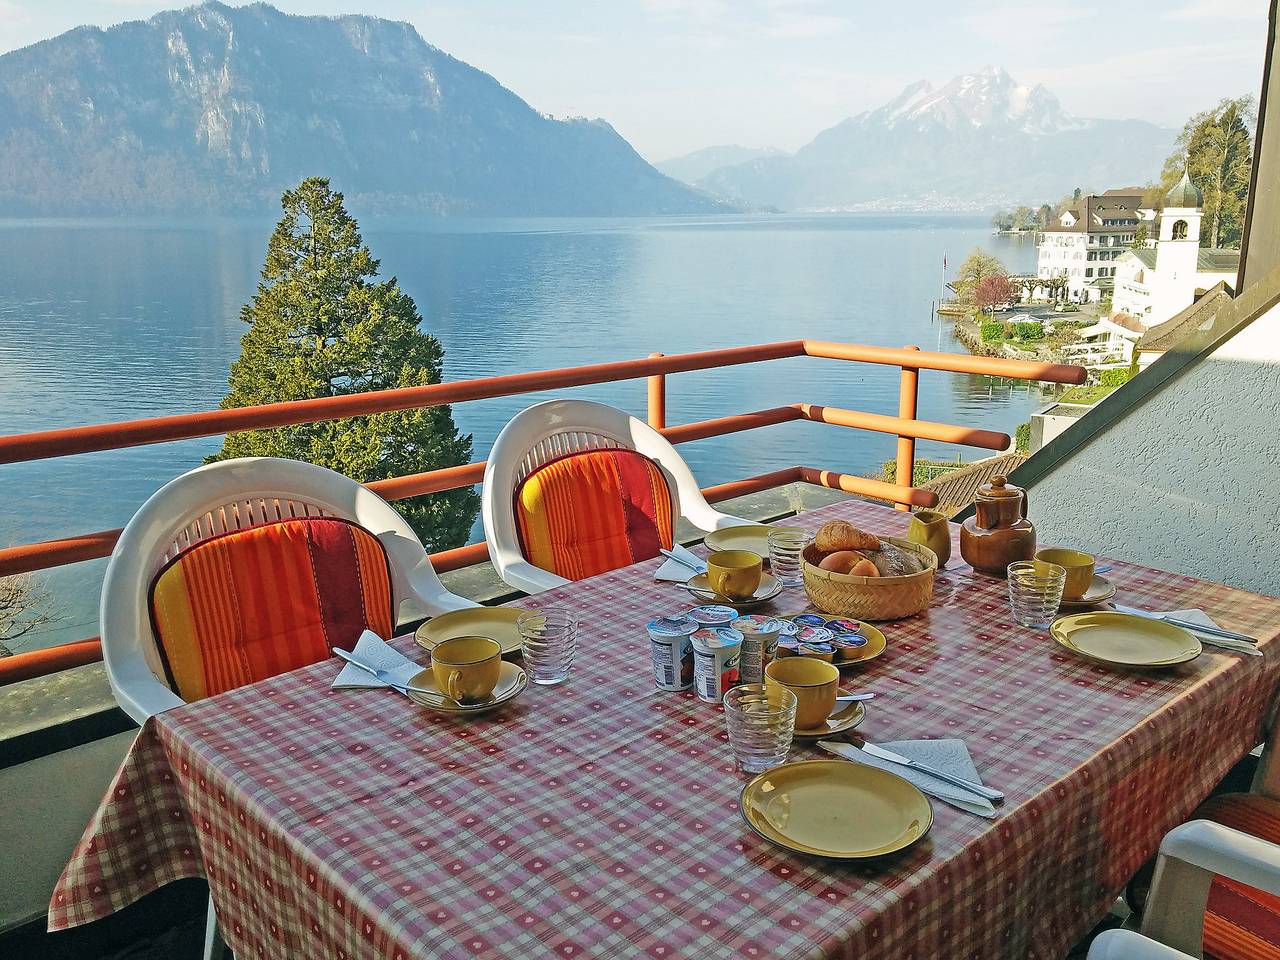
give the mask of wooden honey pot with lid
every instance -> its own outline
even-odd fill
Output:
[[[975,514],[962,523],[960,533],[960,551],[964,560],[977,570],[1001,577],[1006,576],[1008,563],[1033,559],[1036,549],[1036,532],[1034,526],[1027,518],[1027,495],[1024,489],[1008,483],[1006,477],[998,475],[979,487],[975,501]]]

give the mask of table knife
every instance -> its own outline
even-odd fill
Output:
[[[951,774],[941,769],[909,758],[855,736],[850,738],[850,744],[871,756],[887,761],[912,768],[938,778],[993,802],[1001,802],[1006,798],[1003,793],[962,777]],[[821,742],[818,744],[831,752],[836,752]]]
[[[1230,640],[1235,640],[1243,643],[1256,644],[1258,640],[1247,635],[1212,625],[1198,623],[1121,604],[1112,604],[1118,612],[1159,620],[1182,628],[1190,631]]]

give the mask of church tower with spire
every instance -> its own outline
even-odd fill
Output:
[[[1197,277],[1203,198],[1202,192],[1191,182],[1184,166],[1184,171],[1180,180],[1166,195],[1160,218],[1156,255],[1156,272],[1160,277],[1159,292],[1153,291],[1153,313],[1157,316],[1171,316],[1193,301]]]

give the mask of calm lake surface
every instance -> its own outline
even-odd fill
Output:
[[[362,221],[364,235],[386,274],[396,276],[446,350],[445,375],[449,380],[804,337],[963,352],[930,310],[941,291],[944,253],[952,269],[977,244],[997,253],[1014,272],[1033,270],[1035,251],[1029,239],[992,236],[984,219],[934,214],[667,219]],[[238,311],[254,290],[272,222],[181,223],[0,221],[0,431],[4,434],[216,408],[244,329]],[[1,466],[5,499],[0,512],[0,543],[15,544],[122,526],[148,494],[219,447],[220,438]],[[801,401],[896,414],[898,369],[796,358],[668,378],[668,419],[672,424]],[[709,485],[799,463],[854,473],[869,472],[894,455],[894,438],[816,424],[793,423],[681,446],[702,484]],[[920,417],[1014,432],[1041,400],[1037,387],[928,371],[921,374]],[[96,634],[97,593],[105,560],[40,574],[61,619],[22,649]],[[453,408],[460,429],[474,434],[476,458],[484,457],[499,429],[518,410],[546,394],[473,402]],[[565,391],[618,405],[644,416],[644,381]],[[919,456],[974,458],[980,451],[921,442]]]

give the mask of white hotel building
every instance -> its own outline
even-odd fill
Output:
[[[1084,196],[1076,204],[1060,213],[1057,225],[1044,228],[1038,235],[1037,275],[1042,278],[1063,278],[1067,280],[1067,295],[1070,300],[1080,302],[1099,299],[1110,292],[1116,271],[1116,262],[1134,240],[1140,222],[1153,223],[1154,211],[1141,208],[1142,191],[1137,188],[1107,190],[1104,194]]]

